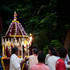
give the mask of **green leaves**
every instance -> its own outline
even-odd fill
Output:
[[[55,48],[63,47],[62,43],[58,40],[51,40],[50,44],[54,46],[55,46]]]
[[[2,35],[5,35],[6,31],[7,31],[8,27],[10,24],[13,18],[14,11],[17,11],[18,16],[18,20],[21,22],[27,33],[32,33],[34,37],[33,45],[36,45],[39,49],[43,49],[45,52],[48,45],[49,44],[53,44],[57,46],[60,46],[62,41],[64,38],[61,37],[64,37],[64,29],[69,29],[69,25],[64,24],[66,25],[64,25],[60,23],[61,21],[60,19],[58,24],[58,22],[56,22],[57,18],[56,13],[56,0],[26,0],[20,1],[20,0],[16,2],[17,1],[12,0],[11,4],[9,0],[4,6],[3,4],[3,8],[2,8],[4,12],[5,16],[4,14],[3,19],[4,17],[3,21],[3,31]],[[4,26],[5,26],[7,27],[4,28]]]

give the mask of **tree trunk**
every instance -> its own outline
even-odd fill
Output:
[[[67,50],[69,48],[70,44],[70,30],[68,30],[66,37],[64,44],[64,46]]]

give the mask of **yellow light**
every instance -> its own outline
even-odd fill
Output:
[[[32,36],[31,32],[30,35],[31,36]]]

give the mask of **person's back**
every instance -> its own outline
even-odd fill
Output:
[[[42,63],[34,65],[31,67],[31,70],[49,70],[49,67]]]
[[[21,70],[20,67],[21,60],[14,54],[13,54],[10,59],[10,70]]]
[[[31,55],[29,58],[29,63],[30,67],[33,65],[38,64],[38,62],[37,55]]]
[[[50,69],[51,70],[56,70],[56,66],[55,68],[56,64],[56,62],[59,58],[53,55],[49,57],[47,63]]]
[[[62,59],[58,59],[56,63],[56,70],[66,70],[66,67],[64,61]]]
[[[29,58],[29,70],[31,67],[32,66],[36,64],[38,64],[38,62],[37,55],[38,51],[35,47],[33,50],[33,56],[32,54]]]
[[[41,52],[38,54],[38,64],[31,66],[30,70],[50,70],[48,66],[44,64],[45,58],[44,54]]]
[[[65,62],[64,62],[67,52],[66,54],[66,49],[64,48],[59,48],[58,53],[60,57],[61,58],[57,60],[56,65],[56,70],[66,70]]]

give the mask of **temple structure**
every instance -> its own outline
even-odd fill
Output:
[[[14,18],[7,31],[5,35],[5,36],[2,37],[2,56],[6,56],[9,57],[11,56],[11,49],[15,46],[17,46],[19,50],[18,54],[20,54],[17,56],[23,56],[23,48],[24,48],[26,52],[27,50],[27,48],[31,45],[32,39],[32,35],[31,34],[29,35],[28,36],[20,22],[18,21],[17,20],[17,14],[18,13],[14,12]]]

